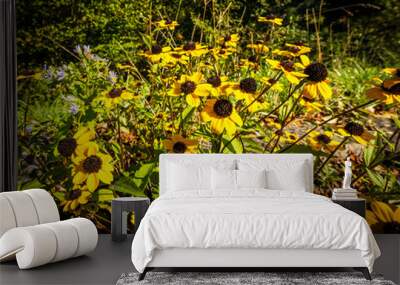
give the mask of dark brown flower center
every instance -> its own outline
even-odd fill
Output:
[[[329,144],[331,140],[328,136],[324,134],[321,134],[316,137],[316,138],[318,142],[325,144]]]
[[[102,160],[97,156],[96,155],[92,155],[88,157],[83,161],[83,169],[85,173],[94,173],[98,172],[101,168],[102,164]]]
[[[272,20],[278,17],[274,16],[276,15],[271,14],[268,15],[264,17],[269,20]]]
[[[183,50],[187,51],[191,50],[195,50],[196,48],[196,44],[192,41],[191,41],[187,43],[183,46]]]
[[[119,88],[120,89],[114,88],[108,93],[108,97],[111,98],[116,98],[121,96],[123,89]]]
[[[66,157],[70,157],[74,152],[77,146],[77,143],[75,139],[73,138],[65,138],[60,141],[58,145],[58,151],[62,156]]]
[[[300,51],[300,48],[293,46],[291,46],[287,48],[288,51],[294,53],[296,53]]]
[[[400,68],[397,68],[395,74],[397,77],[400,77]]]
[[[388,89],[389,92],[395,95],[400,95],[400,83],[396,83],[398,84],[395,84]]]
[[[354,122],[349,122],[351,123],[347,123],[344,128],[346,131],[352,135],[361,136],[363,134],[364,130],[363,126],[359,124]]]
[[[213,108],[214,112],[220,117],[224,117],[222,118],[228,117],[232,114],[233,108],[233,106],[230,101],[229,101],[225,99],[220,99],[216,101]]]
[[[220,86],[221,84],[221,80],[219,76],[213,76],[215,77],[211,77],[207,79],[207,83],[211,84],[212,86],[216,88]]]
[[[308,80],[315,82],[319,82],[324,81],[327,77],[328,73],[327,69],[324,64],[320,63],[312,63],[305,68],[304,72],[307,76],[308,74]]]
[[[81,190],[77,189],[75,190],[73,190],[70,194],[70,200],[73,200],[79,198],[81,194]]]
[[[278,81],[276,79],[270,78],[269,80],[268,78],[268,83],[271,84],[271,85],[276,83]]]
[[[219,52],[219,54],[224,54],[227,52],[223,49],[220,49]]]
[[[257,63],[258,61],[257,56],[253,55],[249,57],[248,60],[250,62]]]
[[[196,84],[192,81],[187,81],[182,84],[181,85],[181,92],[185,94],[189,94],[195,91],[196,87]]]
[[[173,148],[173,152],[176,153],[184,153],[186,151],[187,147],[185,144],[185,143],[179,141],[175,143],[174,142]]]
[[[224,41],[230,41],[231,40],[231,36],[229,35],[228,35],[224,37]]]
[[[165,24],[170,25],[168,24],[172,24],[172,21],[170,19],[166,19],[168,20],[165,20]]]
[[[290,72],[294,70],[294,62],[290,61],[281,61],[280,64],[286,71]]]
[[[257,89],[257,83],[255,79],[250,77],[248,78],[246,78],[240,81],[240,89],[245,92],[250,93],[255,93]]]
[[[177,59],[181,58],[183,56],[177,53],[172,53],[171,56]]]
[[[162,51],[162,47],[159,45],[154,45],[153,47],[152,45],[151,52],[153,54],[160,54]]]

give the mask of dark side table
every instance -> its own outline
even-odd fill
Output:
[[[150,204],[150,200],[148,198],[136,197],[121,197],[112,200],[111,205],[112,206],[111,225],[112,241],[124,241],[127,237],[127,219],[129,212],[133,211],[135,216],[135,233]]]
[[[338,199],[332,199],[333,202],[340,205],[345,208],[354,212],[365,218],[366,212],[366,200],[364,199],[359,198],[355,199],[348,200],[342,199],[344,200]]]

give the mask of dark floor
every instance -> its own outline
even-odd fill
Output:
[[[123,242],[111,242],[111,235],[99,235],[99,240],[98,245],[95,251],[87,255],[31,269],[25,270],[19,270],[16,261],[0,264],[0,285],[27,284],[31,285],[54,284],[115,284],[122,273],[135,271],[130,258],[132,238],[132,236]]]

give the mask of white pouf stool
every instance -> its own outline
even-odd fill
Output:
[[[59,215],[55,202],[51,196],[47,191],[40,189],[31,189],[31,190],[7,192],[0,193],[0,261],[5,261],[16,259],[20,269],[26,269],[83,255],[94,250],[97,244],[98,238],[97,230],[94,224],[90,220],[83,218],[74,218],[69,220],[61,221]]]

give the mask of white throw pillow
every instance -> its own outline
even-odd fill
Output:
[[[237,187],[240,189],[241,188],[266,188],[268,187],[267,180],[267,171],[264,169],[260,170],[236,170]]]
[[[305,191],[308,189],[307,170],[305,163],[305,161],[300,161],[288,159],[284,160],[273,160],[275,159],[267,160],[254,159],[252,160],[238,160],[238,170],[251,170],[253,171],[263,169],[267,169],[267,188],[277,190],[300,191]]]
[[[237,186],[236,179],[236,170],[230,169],[222,169],[212,168],[212,188],[215,190],[221,189],[228,190],[236,190]]]
[[[193,166],[189,167],[180,164],[170,163],[168,166],[168,191],[181,191],[197,189],[211,189],[211,168],[207,167]]]

